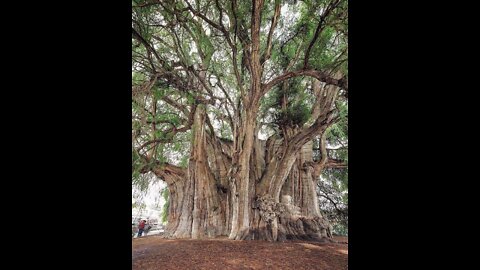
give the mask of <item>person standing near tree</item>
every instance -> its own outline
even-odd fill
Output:
[[[151,224],[150,220],[147,220],[147,221],[144,228],[144,235],[146,236],[149,232],[152,227]]]
[[[145,228],[146,220],[142,220],[139,222],[138,229],[138,235],[136,236],[141,237],[143,232]]]

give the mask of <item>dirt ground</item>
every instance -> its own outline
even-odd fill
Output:
[[[348,269],[348,237],[335,237],[336,243],[323,243],[303,241],[285,242],[247,241],[234,241],[223,238],[207,240],[176,240],[164,239],[159,236],[149,236],[145,237],[132,239],[132,270],[139,269],[145,270],[150,269],[268,269],[317,269],[330,270]]]

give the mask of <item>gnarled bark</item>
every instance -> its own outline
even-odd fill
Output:
[[[307,143],[293,156],[287,158],[294,161],[289,170],[277,167],[273,170],[280,174],[272,174],[277,177],[286,173],[286,179],[281,185],[280,192],[276,198],[274,188],[263,189],[265,182],[261,182],[262,176],[266,176],[266,158],[277,159],[282,150],[282,140],[277,140],[273,143],[255,139],[249,170],[249,184],[245,198],[249,199],[248,220],[246,230],[236,232],[244,239],[276,241],[294,239],[321,239],[330,236],[328,221],[324,219],[320,213],[317,201],[315,172],[312,157],[312,142]],[[235,202],[232,186],[227,185],[228,176],[226,170],[231,163],[226,154],[221,150],[221,143],[217,142],[216,146],[211,143],[207,143],[205,129],[195,127],[193,139],[197,142],[192,150],[188,171],[176,171],[177,174],[167,174],[168,169],[157,170],[157,175],[161,177],[167,181],[170,193],[169,222],[166,229],[166,236],[178,238],[199,238],[221,236],[231,236],[234,223],[234,214],[232,210]],[[200,109],[195,122],[201,121],[204,116]],[[270,143],[270,152],[266,146]],[[272,160],[267,164],[272,166]]]
[[[232,142],[219,139],[211,132],[206,132],[207,117],[204,105],[197,105],[194,113],[190,159],[188,169],[169,183],[170,195],[170,216],[166,236],[182,238],[194,238],[213,237],[223,235],[236,240],[257,239],[274,241],[290,239],[321,239],[330,237],[330,226],[319,210],[316,188],[316,183],[323,168],[329,164],[336,163],[327,159],[324,133],[327,127],[334,121],[331,112],[336,93],[336,89],[316,90],[318,99],[313,110],[319,116],[312,125],[301,128],[285,128],[283,134],[271,136],[266,142],[256,138],[257,132],[255,118],[256,113],[254,109],[246,110],[238,117],[242,120],[237,127],[240,131]],[[320,136],[322,157],[319,161],[313,162],[312,136]],[[165,172],[156,174],[164,176]]]

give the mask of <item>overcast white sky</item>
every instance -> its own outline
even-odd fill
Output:
[[[138,209],[134,208],[132,210],[132,216],[140,218],[155,218],[160,220],[161,210],[166,201],[163,198],[160,193],[161,190],[166,187],[166,183],[156,178],[158,180],[153,182],[155,183],[150,183],[147,193],[143,195],[141,199],[146,205],[146,209],[142,210],[139,217]],[[138,200],[134,196],[139,192],[136,188],[132,186],[132,203]]]

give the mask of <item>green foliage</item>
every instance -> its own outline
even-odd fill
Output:
[[[275,123],[280,126],[288,126],[290,127],[301,126],[308,120],[310,116],[310,112],[308,108],[304,104],[300,103],[295,103],[289,106],[285,109],[281,109],[274,115]]]
[[[333,227],[333,234],[339,235],[342,236],[348,236],[348,226],[347,226],[343,224],[335,224]]]
[[[132,174],[132,186],[134,186],[140,190],[140,192],[146,192],[148,189],[150,183],[149,178],[147,175],[138,173],[139,172],[136,172]]]
[[[186,167],[190,151],[190,147],[191,131],[183,133],[176,134],[174,138],[171,143],[160,144],[157,146],[155,159],[160,163],[165,163],[176,164],[181,167]],[[157,133],[162,136],[164,136],[160,138],[169,138],[170,134],[164,134],[161,132]]]
[[[332,187],[333,188],[340,193],[348,190],[348,168],[341,169],[333,168],[328,168],[323,170],[322,176],[325,180],[325,181],[329,182]]]
[[[296,126],[301,127],[308,121],[311,115],[311,104],[309,104],[308,96],[306,92],[306,88],[301,78],[296,78],[272,89],[272,94],[265,98],[261,106],[261,113],[264,117],[271,114],[271,119],[273,119],[273,123],[279,127],[294,127]]]
[[[344,102],[337,102],[337,107],[339,116],[339,120],[335,123],[329,128],[328,127],[327,132],[326,136],[327,144],[334,146],[341,147],[336,151],[332,151],[332,158],[339,159],[343,160],[348,163],[348,103]]]
[[[154,88],[152,89],[153,93],[153,97],[154,96],[156,100],[160,100],[164,95],[165,97],[165,92],[167,91],[163,88]]]
[[[194,104],[195,102],[195,98],[192,94],[188,93],[187,94],[187,99],[189,104]]]
[[[184,155],[181,159],[179,165],[180,166],[184,168],[186,168],[188,164],[189,158],[189,156],[188,155]]]
[[[230,126],[224,122],[223,121],[221,127],[220,131],[220,135],[222,139],[223,138],[231,140],[233,139],[233,135]]]
[[[210,64],[210,60],[215,50],[209,38],[201,26],[202,25],[195,24],[191,24],[194,25],[192,29],[196,35],[195,37],[196,45],[197,45],[204,56],[204,65],[208,67]]]
[[[328,217],[334,225],[334,233],[341,235],[346,235],[348,231],[348,168],[327,168],[322,171],[322,179],[323,185],[320,185],[320,194],[326,195],[336,203],[336,207],[328,200],[320,198],[320,208],[326,213]],[[340,160],[348,165],[348,105],[347,101],[341,99],[335,104],[338,110],[339,120],[328,129],[327,128],[326,139],[327,147],[334,150],[327,150],[329,159]]]
[[[146,208],[146,204],[144,202],[140,202],[136,201],[132,203],[132,208],[144,209]]]
[[[343,234],[348,227],[348,192],[347,188],[342,186],[342,181],[335,177],[332,172],[344,172],[348,169],[335,169],[333,170],[326,170],[329,172],[323,174],[321,179],[318,183],[318,187],[317,191],[319,198],[319,206],[324,216],[331,222],[334,227],[334,233]]]
[[[137,152],[138,151],[132,150],[132,184],[137,185],[135,184],[140,183],[139,186],[143,186],[142,179],[143,181],[141,173],[140,175],[140,170],[143,165],[144,167],[144,162],[140,157]]]

